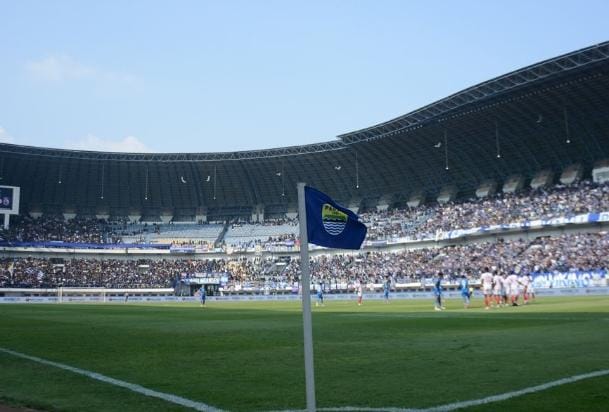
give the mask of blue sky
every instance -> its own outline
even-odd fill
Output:
[[[609,1],[564,2],[560,1],[327,1],[32,1],[0,0],[0,141],[26,145],[75,149],[148,152],[213,152],[270,148],[333,140],[339,134],[386,121],[485,80],[570,51],[609,40]]]

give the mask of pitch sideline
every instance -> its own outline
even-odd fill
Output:
[[[583,380],[602,376],[609,375],[609,369],[608,369],[577,375],[518,390],[496,395],[489,396],[484,398],[460,402],[420,409],[391,407],[383,408],[359,407],[350,406],[342,407],[318,408],[318,411],[327,412],[346,412],[350,411],[369,412],[447,412],[469,407],[474,406],[478,406],[511,399],[517,397],[546,390],[555,387]],[[297,412],[295,411],[282,411],[285,412]]]
[[[352,407],[330,408],[319,408],[320,411],[334,412],[349,411],[376,412],[446,412],[469,407],[474,406],[484,405],[488,403],[503,401],[525,395],[546,390],[554,387],[576,382],[586,379],[595,378],[602,376],[609,375],[609,369],[605,369],[599,371],[586,373],[565,378],[518,390],[497,395],[488,396],[484,398],[467,401],[451,403],[444,405],[430,407],[432,408],[416,409],[386,408],[364,408]]]
[[[459,402],[427,408],[420,409],[391,407],[385,408],[355,407],[351,406],[343,407],[318,408],[319,411],[328,412],[343,412],[350,411],[373,412],[447,412],[459,409],[512,399],[521,396],[546,390],[555,387],[587,379],[609,375],[609,369],[577,375],[514,391],[473,400]],[[160,392],[143,387],[139,385],[123,381],[93,372],[37,357],[0,347],[0,352],[31,361],[65,370],[97,380],[127,389],[131,391],[197,410],[208,412],[224,412],[223,410],[200,402],[190,400],[176,395]]]
[[[213,412],[223,412],[223,410],[213,407],[204,403],[190,400],[176,395],[160,392],[135,384],[113,378],[97,373],[74,367],[60,363],[25,354],[8,349],[0,347],[0,352],[31,361],[65,370],[97,380],[102,382],[107,383],[127,389],[133,392],[139,393],[149,397],[154,397],[172,403],[194,409],[198,411]]]

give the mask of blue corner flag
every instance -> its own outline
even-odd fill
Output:
[[[304,188],[305,194],[306,213],[307,221],[307,233],[309,243],[330,248],[355,249],[360,249],[362,243],[367,233],[367,229],[365,225],[359,221],[359,217],[350,210],[339,205],[335,202],[327,195],[313,188],[307,186]]]

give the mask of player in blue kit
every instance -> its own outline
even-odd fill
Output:
[[[464,309],[468,309],[470,305],[470,298],[471,296],[469,288],[469,283],[466,275],[463,275],[460,281],[460,285],[459,287],[461,291],[461,295],[464,303]]]
[[[384,299],[386,303],[389,303],[389,295],[391,284],[389,277],[387,277],[385,282],[383,284],[383,289]]]
[[[320,284],[318,289],[317,292],[317,299],[316,306],[324,306],[323,286],[323,284]]]
[[[205,288],[203,285],[199,290],[198,292],[199,296],[200,304],[202,307],[205,306],[206,300],[206,295]]]
[[[442,304],[442,287],[441,283],[443,278],[443,274],[442,272],[438,272],[438,274],[434,284],[434,289],[433,289],[435,297],[435,310],[438,311],[444,310],[445,308]]]

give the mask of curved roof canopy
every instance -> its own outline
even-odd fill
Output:
[[[283,211],[294,208],[296,203],[296,182],[304,181],[350,205],[359,204],[361,200],[393,195],[404,196],[419,190],[431,195],[447,184],[456,186],[461,195],[470,195],[484,179],[501,180],[514,173],[530,176],[543,168],[558,171],[575,162],[589,166],[597,160],[609,157],[609,41],[524,68],[477,85],[390,121],[339,136],[338,140],[323,143],[265,150],[219,153],[173,153],[151,154],[75,151],[0,144],[0,183],[22,187],[22,206],[30,211],[127,214],[132,213],[208,214],[213,215],[250,214],[252,210]]]

